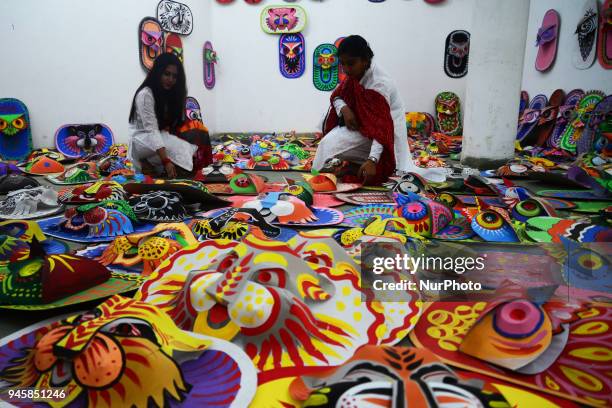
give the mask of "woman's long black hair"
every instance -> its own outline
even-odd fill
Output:
[[[183,118],[184,114],[185,102],[187,95],[185,71],[183,66],[178,57],[171,53],[165,53],[158,56],[155,60],[152,68],[143,82],[137,90],[134,96],[130,112],[129,121],[133,122],[136,114],[135,99],[139,91],[148,86],[152,90],[155,101],[155,111],[160,130],[168,127],[173,128],[179,125]],[[177,68],[177,80],[175,86],[169,91],[164,90],[161,85],[161,77],[165,70],[170,65],[175,65]]]

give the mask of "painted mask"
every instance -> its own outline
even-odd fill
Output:
[[[200,105],[198,101],[193,97],[186,97],[186,107],[185,112],[188,119],[196,121],[203,122]]]
[[[190,226],[198,241],[204,241],[208,239],[221,239],[240,240],[250,233],[262,239],[270,238],[274,239],[281,234],[281,229],[268,223],[256,210],[244,208],[230,208],[214,218],[199,219],[191,222]]]
[[[181,62],[184,62],[183,44],[180,36],[176,34],[172,33],[166,33],[165,38],[165,44],[166,52],[174,54]]]
[[[23,305],[46,304],[103,283],[110,278],[110,271],[95,261],[72,255],[46,255],[37,240],[31,243],[28,259],[22,260],[8,264],[8,273],[3,277],[0,289],[0,304],[17,305]]]
[[[247,164],[247,168],[252,169],[256,169],[260,168],[276,170],[287,170],[290,168],[289,163],[287,163],[279,153],[269,151],[265,152],[260,155],[253,155],[253,152],[251,150],[251,158]]]
[[[141,269],[141,276],[148,276],[166,259],[176,252],[185,247],[197,244],[197,241],[189,228],[183,223],[173,223],[169,224],[159,224],[152,230],[148,232],[117,237],[104,251],[98,260],[105,266],[117,265],[133,269]]]
[[[54,177],[54,180],[62,184],[79,184],[94,181],[99,179],[99,174],[97,168],[96,163],[92,162],[87,162],[83,163],[79,163],[68,169],[58,176]]]
[[[267,16],[265,20],[267,27],[273,32],[289,32],[298,26],[299,18],[297,14],[297,9],[294,7],[274,7],[267,9]]]
[[[167,191],[154,191],[130,199],[130,203],[137,218],[143,220],[167,222],[176,221],[181,221],[187,217],[187,211],[182,203],[182,198],[179,193]]]
[[[295,34],[285,34],[281,35],[279,41],[280,61],[280,70],[282,75],[287,78],[298,78],[304,73],[305,67],[305,41],[303,35],[299,33]]]
[[[251,208],[256,210],[265,218],[267,222],[294,223],[299,224],[313,221],[317,219],[310,208],[303,201],[292,195],[285,193],[273,193],[264,194],[253,200],[248,201],[244,203],[243,208]]]
[[[504,209],[496,207],[479,207],[479,212],[471,219],[471,228],[479,237],[486,241],[495,242],[519,242],[519,239],[512,225],[509,215]]]
[[[133,222],[137,221],[134,213],[127,202],[123,201],[104,201],[99,203],[83,205],[79,207],[72,207],[65,211],[64,218],[60,223],[60,227],[67,230],[87,232],[87,237],[113,237],[133,233],[134,229]]]
[[[316,89],[323,91],[331,91],[338,85],[338,69],[339,61],[337,55],[337,48],[332,44],[320,44],[315,50],[313,54],[313,62],[314,66],[313,71],[313,81]]]
[[[113,181],[99,181],[101,182],[90,183],[71,188],[66,188],[59,191],[59,200],[64,203],[86,203],[99,202],[107,200],[117,201],[125,199],[126,194],[121,184]]]
[[[165,313],[152,305],[115,295],[92,310],[57,321],[46,321],[23,336],[2,346],[0,378],[11,387],[62,388],[66,393],[60,404],[96,407],[126,406],[139,407],[172,405],[197,406],[248,406],[256,388],[247,384],[251,381],[256,383],[255,370],[247,366],[248,358],[233,345],[180,330]]]
[[[59,211],[61,206],[58,202],[58,194],[51,188],[41,186],[33,188],[18,190],[10,192],[5,199],[0,201],[0,217],[7,218],[24,219],[45,216]]]
[[[135,171],[132,162],[128,159],[123,157],[115,156],[111,155],[102,159],[97,165],[99,171],[102,176],[107,177],[111,177],[117,174],[121,174],[124,170]]]
[[[71,158],[82,157],[91,154],[97,155],[106,153],[114,142],[113,134],[109,127],[102,124],[83,124],[79,125],[66,125],[59,128],[56,133],[55,138],[57,150],[66,156]]]
[[[155,59],[164,52],[164,37],[162,27],[157,19],[150,17],[145,17],[140,24],[140,36],[139,40],[140,44],[140,55],[141,63],[146,70],[150,70],[153,66]]]
[[[440,132],[449,135],[460,135],[462,131],[461,120],[461,112],[460,101],[457,95],[451,92],[442,92],[436,96],[435,102],[437,125]]]
[[[0,159],[7,161],[10,160],[23,160],[29,155],[32,149],[32,139],[30,125],[29,113],[27,108],[24,103],[17,99],[11,98],[0,98]]]
[[[410,347],[383,347],[368,345],[359,348],[351,359],[340,366],[313,376],[303,376],[293,381],[288,392],[298,400],[304,400],[304,406],[326,408],[350,406],[360,407],[375,406],[399,408],[418,407],[442,407],[452,404],[468,407],[509,406],[502,395],[489,385],[484,389],[485,385],[463,380],[428,350]]]
[[[187,35],[191,33],[193,29],[193,19],[191,10],[187,5],[170,0],[163,0],[159,2],[157,10],[157,17],[162,29],[169,32],[183,35]]]
[[[382,309],[369,309],[365,302],[358,301],[360,294],[355,291],[358,283],[351,278],[358,267],[333,240],[317,241],[317,249],[324,251],[318,259],[330,259],[334,269],[315,263],[315,253],[310,253],[310,245],[305,242],[297,253],[284,243],[257,239],[251,235],[240,242],[222,240],[218,241],[207,240],[192,250],[186,250],[158,269],[137,294],[137,298],[156,305],[168,313],[180,327],[232,341],[244,348],[260,371],[276,377],[274,370],[279,368],[333,365],[348,358],[356,346],[366,343],[366,337],[373,336],[370,341],[376,343],[380,332],[376,330],[375,314],[381,317],[386,314]],[[405,327],[403,316],[387,320],[387,335],[394,333],[398,327]],[[356,315],[358,328],[346,324],[341,316]],[[409,316],[411,310],[407,303],[399,307]],[[336,252],[344,258],[332,258]],[[335,246],[332,250],[328,245],[329,241]],[[308,263],[303,260],[309,256]]]

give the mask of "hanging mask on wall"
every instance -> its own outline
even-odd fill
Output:
[[[110,147],[114,142],[114,137],[112,131],[105,124],[85,124],[83,125],[65,125],[59,128],[55,135],[55,143],[58,151],[67,157],[72,158],[79,158],[89,154],[103,154],[107,153]]]
[[[162,29],[168,32],[184,35],[189,35],[193,29],[193,18],[191,10],[187,5],[171,0],[163,0],[158,3],[157,12],[157,18]]]
[[[463,77],[467,74],[468,68],[469,49],[470,41],[470,33],[464,30],[454,30],[446,38],[444,61],[444,70],[447,75],[452,78],[459,78]]]
[[[576,37],[572,61],[574,66],[579,69],[588,69],[594,62],[597,53],[596,40],[598,31],[599,17],[597,0],[586,0],[576,29],[574,33]]]
[[[17,99],[11,98],[0,98],[0,159],[7,161],[12,160],[20,161],[26,159],[32,150],[32,138],[30,126],[29,112],[24,103]]]
[[[214,66],[218,61],[217,53],[213,49],[211,42],[206,41],[204,45],[203,51],[204,71],[204,84],[207,89],[213,89],[215,85],[216,80],[215,75],[215,68]]]
[[[172,33],[165,33],[165,52],[173,54],[182,62],[184,62],[183,44],[180,36],[176,34]]]
[[[155,59],[165,51],[164,44],[164,38],[163,31],[157,19],[150,17],[145,17],[141,22],[139,28],[140,59],[143,67],[148,71],[153,67]]]
[[[313,54],[313,82],[316,89],[323,91],[331,91],[336,88],[338,81],[339,60],[338,59],[336,46],[332,44],[320,44],[315,50]]]
[[[303,35],[299,33],[294,34],[284,34],[279,37],[279,66],[281,74],[286,78],[292,79],[301,77],[305,70],[305,41]]]
[[[268,6],[263,9],[260,16],[260,22],[263,31],[269,34],[287,34],[300,32],[305,28],[306,22],[306,13],[303,8],[296,6],[286,7]]]
[[[181,221],[188,217],[187,211],[182,203],[183,200],[181,195],[177,193],[168,191],[154,191],[130,199],[129,202],[133,209],[134,213],[138,219],[142,220],[164,222]]]
[[[560,140],[559,147],[570,152],[576,152],[576,146],[577,142],[581,137],[584,130],[591,117],[591,112],[594,111],[598,103],[604,99],[605,95],[602,91],[593,90],[588,92],[587,92],[577,105],[569,122]]]

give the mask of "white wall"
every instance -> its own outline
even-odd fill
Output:
[[[146,75],[140,63],[138,30],[141,19],[146,16],[156,16],[157,0],[0,0],[0,37],[5,53],[0,64],[0,97],[14,97],[23,101],[29,109],[35,147],[50,147],[54,145],[54,135],[57,128],[66,123],[105,123],[112,129],[118,142],[127,142],[128,117],[133,95]],[[197,98],[205,110],[205,120],[215,116],[213,96],[204,89],[201,58],[203,42],[211,37],[210,18],[211,0],[187,1],[194,15],[194,29],[191,35],[182,37],[189,94]]]
[[[266,5],[287,4],[280,1],[263,0],[258,6],[250,5],[241,0],[235,0],[232,4],[222,5],[214,1],[212,9],[212,27],[214,34],[214,45],[219,55],[220,61],[217,67],[217,85],[215,89],[217,110],[214,125],[215,131],[281,131],[294,129],[300,131],[315,131],[328,106],[330,93],[316,90],[312,82],[312,53],[320,43],[335,41],[338,37],[358,33],[369,41],[378,61],[393,77],[400,88],[408,110],[434,112],[433,103],[436,93],[445,90],[454,91],[463,99],[466,79],[450,79],[443,71],[445,39],[449,32],[456,29],[470,30],[473,0],[447,0],[439,5],[431,5],[421,0],[391,0],[381,3],[372,3],[366,0],[329,0],[321,1],[305,0],[295,3],[307,11],[308,23],[304,33],[307,59],[305,73],[300,79],[286,79],[280,74],[278,66],[278,35],[265,34],[260,27],[259,14]]]
[[[258,5],[249,5],[243,0],[236,0],[230,5],[221,5],[215,0],[181,0],[192,8],[195,23],[193,34],[183,37],[186,70],[189,93],[200,101],[206,121],[212,131],[315,131],[328,103],[329,93],[316,90],[312,83],[312,51],[321,42],[332,42],[340,36],[358,32],[369,40],[379,62],[395,79],[403,95],[407,110],[433,111],[433,98],[441,90],[452,90],[464,100],[466,79],[451,79],[443,73],[444,40],[451,30],[471,28],[473,0],[448,0],[438,5],[430,5],[422,0],[389,0],[378,4],[363,0],[301,0],[298,4],[307,10],[309,21],[304,32],[307,56],[306,72],[301,78],[292,80],[283,78],[278,69],[278,36],[262,33],[259,22],[260,11],[268,4],[286,4],[279,0],[264,0]],[[111,126],[118,142],[127,142],[127,118],[133,94],[145,75],[138,57],[138,24],[143,17],[156,15],[157,0],[0,0],[0,37],[5,50],[0,67],[0,97],[15,97],[24,101],[30,110],[35,147],[52,146],[55,130],[64,123],[101,122]],[[582,4],[582,0],[531,0],[523,84],[532,95],[561,87],[567,90],[577,87],[601,89],[608,93],[612,92],[611,75],[596,63],[586,71],[575,70],[571,63],[571,49],[577,16]],[[561,15],[561,34],[557,61],[549,72],[541,74],[533,68],[536,50],[532,43],[545,11],[553,6]],[[202,77],[202,44],[210,39],[219,54],[216,88],[211,91],[204,89]]]
[[[523,89],[528,91],[531,99],[537,94],[543,93],[549,97],[555,89],[560,88],[568,92],[573,89],[580,88],[586,91],[593,89],[601,90],[607,94],[612,93],[612,71],[603,69],[597,59],[588,70],[579,70],[573,66],[572,59],[574,43],[577,42],[575,32],[578,21],[582,16],[582,12],[585,0],[531,0],[523,76]],[[547,71],[542,73],[535,69],[535,61],[538,49],[535,45],[536,36],[544,15],[548,9],[554,9],[560,14],[560,32],[558,40],[558,47],[556,59],[553,66]],[[603,2],[599,0],[599,8],[601,12]]]

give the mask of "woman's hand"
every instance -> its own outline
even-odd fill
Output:
[[[355,131],[359,130],[359,124],[355,115],[348,105],[342,108],[341,111],[344,122],[346,126],[349,130]]]
[[[166,174],[169,179],[175,179],[177,175],[176,167],[175,166],[173,162],[170,161],[165,164],[164,165],[164,169],[165,167]]]
[[[367,184],[372,178],[376,176],[376,165],[373,161],[369,160],[366,160],[361,166],[358,171],[358,176],[364,180],[364,184]]]

